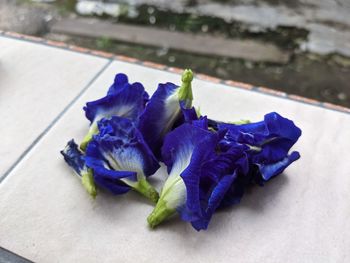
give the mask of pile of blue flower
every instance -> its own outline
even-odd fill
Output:
[[[68,165],[72,167],[81,180],[88,193],[95,198],[100,188],[117,195],[124,194],[131,190],[138,192],[156,205],[147,219],[149,226],[153,228],[178,212],[182,220],[190,222],[196,230],[207,229],[213,213],[219,209],[239,203],[246,189],[254,185],[261,186],[283,172],[290,164],[300,158],[299,152],[289,152],[300,136],[302,131],[291,121],[274,112],[266,114],[263,121],[253,123],[246,121],[225,123],[216,121],[202,115],[192,105],[193,97],[191,84],[193,77],[192,70],[185,70],[182,76],[182,82],[180,86],[170,83],[160,84],[150,99],[141,82],[129,83],[128,78],[125,74],[117,74],[105,97],[91,102],[87,102],[84,108],[86,117],[90,122],[90,127],[85,137],[79,146],[72,139],[61,152]],[[146,178],[153,175],[160,167],[161,161],[167,166],[167,178],[159,194]]]

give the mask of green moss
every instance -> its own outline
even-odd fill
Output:
[[[98,49],[104,49],[102,50],[109,49],[113,46],[113,41],[109,38],[105,37],[101,37],[101,38],[96,39],[96,45]]]

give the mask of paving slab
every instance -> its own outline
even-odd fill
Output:
[[[0,185],[0,246],[36,262],[238,262],[348,262],[350,258],[350,234],[349,207],[350,163],[345,161],[350,145],[350,115],[303,103],[198,79],[193,80],[195,105],[200,107],[202,113],[223,121],[241,119],[261,120],[265,113],[275,111],[294,120],[304,133],[295,147],[301,154],[301,159],[290,167],[285,173],[262,188],[255,188],[244,197],[240,205],[216,214],[207,231],[196,232],[190,225],[179,220],[173,220],[153,231],[147,227],[146,218],[153,207],[137,195],[132,193],[117,197],[102,192],[95,201],[89,198],[79,181],[65,164],[59,153],[67,141],[73,137],[79,141],[86,132],[87,124],[81,109],[85,102],[103,95],[117,72],[127,73],[132,81],[141,81],[151,94],[158,83],[168,81],[179,82],[179,75],[138,65],[117,61],[112,63],[78,100],[61,117]],[[165,169],[160,169],[154,177],[154,181],[160,183],[165,177]]]
[[[32,263],[32,261],[30,261],[11,252],[4,249],[0,247],[0,262],[3,263]]]
[[[0,136],[2,140],[0,151],[0,179],[16,161],[61,112],[86,86],[101,70],[109,60],[89,55],[85,55],[39,44],[35,44],[0,36],[0,117],[1,121]]]

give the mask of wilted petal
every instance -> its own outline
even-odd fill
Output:
[[[248,185],[250,185],[250,177],[251,176],[242,174],[236,173],[234,175],[233,181],[227,191],[219,206],[219,208],[231,206],[240,203],[241,200],[243,196]]]
[[[194,107],[188,108],[187,107],[185,103],[185,101],[180,101],[180,105],[181,113],[177,121],[174,125],[174,127],[177,127],[183,124],[184,123],[191,123],[199,118],[197,114],[196,110]]]
[[[95,197],[97,193],[91,169],[89,169],[86,165],[83,154],[78,148],[78,145],[73,141],[75,140],[70,140],[67,144],[64,150],[61,151],[62,156],[63,154],[64,159],[69,166],[73,168],[77,175],[81,178],[82,182],[83,185],[88,192],[92,197]]]
[[[182,117],[183,119],[181,107],[185,110],[191,108],[192,100],[192,93],[191,82],[193,78],[192,71],[186,70],[183,75],[182,80],[182,84],[180,87],[172,83],[159,84],[157,89],[152,96],[140,118],[139,125],[139,129],[144,136],[145,140],[157,157],[160,155],[160,149],[162,145],[164,137],[173,127],[176,122]],[[188,116],[186,113],[186,117],[190,117],[193,112],[188,112]]]
[[[225,129],[225,125],[230,125],[232,124],[237,125],[241,125],[251,123],[249,120],[246,120],[242,119],[238,121],[232,121],[227,123],[214,120],[210,119],[208,119],[208,124],[211,129],[216,131],[218,130],[220,125],[221,125],[221,130],[224,129]]]
[[[119,92],[123,89],[125,88],[129,88],[132,86],[139,86],[143,88],[143,86],[141,83],[137,82],[136,82],[132,84],[129,83],[127,75],[123,74],[124,73],[120,73],[115,76],[114,82],[109,89],[107,93],[107,95],[111,95],[115,94]],[[144,105],[148,102],[149,98],[149,96],[147,92],[145,90],[143,94]]]
[[[237,176],[237,172],[235,172],[231,175],[224,175],[218,182],[212,191],[206,205],[206,209],[203,211],[203,215],[199,218],[197,220],[193,220],[191,223],[194,228],[199,231],[199,230],[203,230],[207,229],[208,226],[211,218],[214,213],[220,205],[230,187]]]
[[[300,158],[300,154],[295,151],[281,160],[277,162],[269,164],[256,164],[259,168],[262,177],[264,181],[268,181],[269,180],[273,177],[277,175],[282,173],[289,165]]]
[[[119,74],[116,74],[113,84],[112,84],[107,93],[107,95],[111,95],[117,93],[124,88],[130,85],[128,79],[127,75],[126,75],[122,73],[117,73]]]
[[[248,170],[248,161],[244,146],[238,146],[227,153],[223,154],[218,154],[214,151],[217,141],[212,142],[213,144],[208,143],[200,144],[194,153],[190,164],[181,175],[185,183],[187,191],[186,207],[180,212],[184,221],[190,221],[193,227],[197,230],[206,229],[214,213],[221,204],[227,193],[237,178],[239,173],[243,177]],[[203,158],[197,158],[196,153]],[[208,152],[208,145],[212,150]]]
[[[165,135],[172,127],[178,116],[181,112],[177,96],[177,92],[178,87],[174,84],[170,83],[164,84],[159,84],[157,89],[151,98],[145,109],[144,113],[140,117],[139,128],[148,144],[154,152],[161,147],[162,139]]]
[[[81,144],[81,148],[85,150],[88,143],[94,134],[98,133],[97,122],[103,118],[110,118],[113,116],[118,116],[137,121],[140,114],[143,112],[148,96],[141,83],[136,82],[130,85],[127,81],[127,76],[123,74],[118,74],[114,83],[108,92],[108,95],[96,101],[88,102],[84,108],[85,114],[91,123],[89,131]]]
[[[288,153],[291,148],[297,141],[301,134],[301,130],[290,120],[285,118],[274,112],[265,115],[264,121],[240,125],[226,124],[222,123],[218,125],[218,130],[226,130],[227,132],[224,139],[220,141],[220,146],[221,150],[226,151],[234,145],[243,144],[249,147],[248,152],[250,163],[259,167],[261,175],[264,173],[263,179],[268,180],[282,172],[288,165],[300,157],[298,153],[294,153],[289,157]]]
[[[194,227],[198,230],[206,228],[212,215],[220,204],[233,179],[233,175],[226,175],[226,173],[236,165],[233,162],[240,159],[244,154],[243,150],[235,160],[230,156],[222,157],[216,154],[215,149],[218,141],[220,137],[218,133],[214,133],[202,128],[206,126],[208,121],[203,117],[200,121],[206,124],[195,126],[196,125],[184,124],[177,128],[166,136],[162,150],[163,159],[168,167],[169,176],[165,183],[156,207],[148,219],[150,226],[153,227],[160,223],[165,219],[175,213],[175,211],[179,212],[183,220],[191,222]],[[235,172],[239,170],[239,166],[236,166]]]
[[[144,98],[143,96],[145,92],[143,86],[139,83],[135,83],[131,85],[127,85],[118,92],[114,93],[96,101],[88,102],[84,108],[87,117],[91,123],[97,122],[103,118],[109,118],[113,116],[118,116],[127,118],[132,120],[136,120],[144,108]]]
[[[83,172],[87,169],[83,156],[74,140],[72,138],[67,144],[65,148],[61,152],[67,164],[75,171],[77,175],[81,177]]]
[[[106,182],[105,187],[117,194],[121,185],[126,192],[127,187],[130,187],[155,201],[158,195],[154,189],[146,182],[146,177],[154,174],[159,167],[158,162],[145,142],[141,134],[136,128],[134,123],[130,119],[115,116],[110,119],[102,119],[98,124],[100,133],[94,136],[93,140],[89,143],[86,154],[86,162],[88,166],[94,170],[95,176],[98,176]],[[113,191],[112,187],[108,187],[109,182],[113,187],[118,186],[117,191]]]
[[[220,179],[220,170],[215,166],[220,164],[219,163],[215,163],[217,159],[217,155],[215,153],[215,149],[218,139],[218,135],[211,133],[200,141],[193,150],[190,161],[180,174],[180,175],[184,182],[186,187],[186,202],[184,206],[179,208],[178,210],[184,220],[192,222],[205,216],[203,206],[209,200],[203,200],[210,195],[208,195],[213,188]]]

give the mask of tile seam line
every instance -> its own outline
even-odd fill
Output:
[[[33,40],[34,37],[30,37],[32,36],[16,33],[13,35],[9,33],[14,33],[10,31],[2,31],[4,32],[0,32],[0,36],[1,36],[5,38],[24,41],[24,42],[31,43],[47,47],[55,48],[58,49],[63,50],[74,53],[82,54],[94,57],[108,59],[111,57],[107,57],[102,55],[101,54],[105,52],[100,52],[100,55],[98,50],[93,50],[88,48],[84,48],[69,44],[67,44],[63,42],[53,41],[39,37],[35,37],[38,40]],[[75,48],[80,48],[85,51],[82,51],[76,50]],[[57,45],[53,44],[56,43]]]
[[[224,80],[215,78],[208,75],[198,73],[199,76],[195,77],[196,79],[216,84],[219,84],[230,88],[234,88],[263,95],[277,98],[298,103],[326,110],[338,112],[343,114],[350,115],[350,108],[343,106],[338,105],[307,98],[298,95],[286,93],[278,90],[274,90],[270,88],[266,88],[261,86],[256,86],[246,83],[235,81],[238,84],[234,85],[228,84],[231,80]],[[164,68],[158,68],[149,66],[143,62],[126,62],[129,63],[136,64],[143,67],[148,68],[169,73],[182,74],[178,72],[175,72],[170,69],[174,68],[164,65]],[[336,107],[334,108],[323,104],[330,104]],[[211,80],[206,79],[206,77],[213,79],[217,79],[217,81]],[[259,90],[263,88],[270,91],[265,91]],[[307,100],[311,100],[315,102],[307,102]],[[248,85],[250,88],[243,87]],[[298,97],[301,99],[292,98],[294,97]],[[113,59],[117,62],[119,60]]]
[[[3,182],[21,162],[31,151],[45,136],[55,125],[65,114],[79,99],[80,98],[88,91],[91,86],[104,71],[110,66],[113,61],[112,59],[109,59],[100,69],[89,81],[83,88],[64,108],[50,123],[31,143],[14,162],[5,172],[0,178],[0,186]]]
[[[0,31],[0,36],[11,39],[20,40],[27,42],[68,51],[92,56],[102,58],[138,65],[156,70],[178,74],[181,74],[181,69],[148,61],[141,61],[137,59],[125,56],[86,48],[80,48],[85,51],[76,50],[77,46],[70,45],[63,42],[53,41],[38,37],[34,37],[9,31]],[[299,103],[345,114],[350,115],[350,108],[343,106],[311,99],[301,96],[295,94],[291,94],[269,88],[262,87],[236,81],[228,80],[224,80],[204,74],[199,73],[196,78],[205,81],[220,84],[234,88],[240,89],[278,98],[280,98]],[[228,84],[233,81],[236,84]],[[308,100],[314,101],[310,103]]]
[[[13,262],[17,262],[19,260],[20,260],[19,262],[23,262],[25,261],[27,263],[34,263],[34,262],[15,253],[11,251],[4,248],[5,247],[0,246],[0,260],[1,258],[1,253],[4,252],[5,254],[9,254],[11,258],[11,261],[13,258]]]

